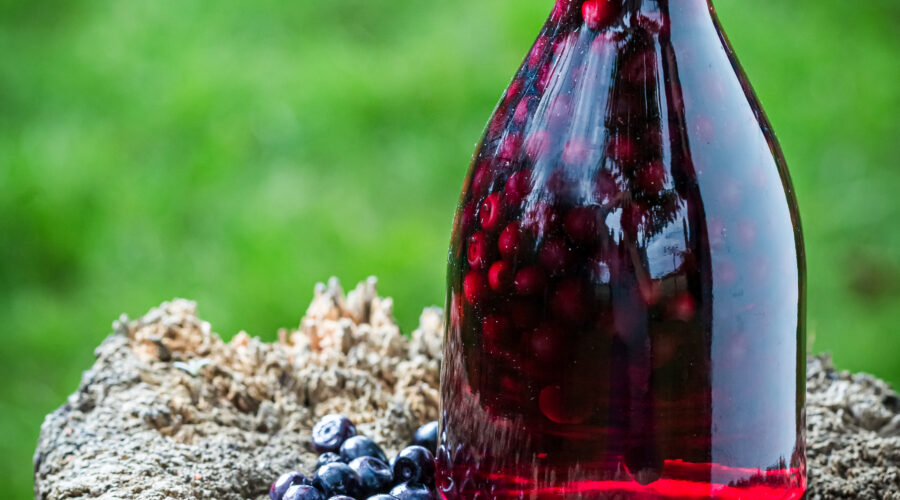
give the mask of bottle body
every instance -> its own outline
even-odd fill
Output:
[[[769,124],[719,28],[711,7],[703,0],[560,0],[492,117],[467,176],[454,225],[449,256],[447,322],[441,385],[441,444],[438,454],[438,488],[445,498],[656,498],[799,498],[805,489],[804,411],[805,385],[805,269],[799,218],[784,161]]]

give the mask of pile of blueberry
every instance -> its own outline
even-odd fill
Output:
[[[383,450],[370,438],[359,435],[353,423],[343,415],[332,414],[324,417],[313,427],[312,442],[319,455],[315,473],[311,479],[299,472],[293,471],[282,474],[271,486],[269,496],[271,500],[434,500],[434,454],[437,444],[437,422],[433,421],[420,427],[415,433],[413,444],[405,448],[389,462]]]

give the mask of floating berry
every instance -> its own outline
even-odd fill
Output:
[[[582,6],[582,15],[585,22],[590,29],[594,30],[598,30],[608,25],[613,18],[615,13],[612,3],[608,0],[586,0]]]
[[[339,450],[343,442],[350,437],[355,436],[357,432],[355,427],[351,421],[342,415],[336,414],[330,414],[321,418],[314,426],[312,432],[312,442],[317,452],[322,453],[331,451],[332,452]]]
[[[519,250],[521,245],[521,237],[520,226],[518,222],[512,222],[502,231],[498,239],[498,248],[500,253],[504,258],[509,259],[515,257]]]
[[[581,243],[590,243],[596,241],[603,229],[603,214],[601,209],[597,206],[588,205],[576,207],[572,209],[566,214],[564,222],[564,228],[566,233],[574,242]]]
[[[368,496],[386,492],[390,489],[394,481],[391,469],[383,460],[369,456],[363,456],[353,460],[347,465],[359,475],[362,487],[363,493]]]
[[[492,264],[488,272],[488,281],[491,289],[497,292],[502,292],[506,291],[511,287],[513,280],[512,266],[508,263],[503,261],[498,261]]]
[[[569,265],[571,260],[571,252],[566,242],[560,238],[551,238],[546,240],[541,248],[539,258],[541,264],[553,275],[559,274],[565,271]]]
[[[530,51],[527,59],[529,66],[534,67],[540,62],[543,55],[544,50],[546,46],[547,40],[546,36],[541,35],[535,42]]]
[[[527,96],[520,101],[517,105],[513,115],[513,119],[514,123],[522,125],[527,119],[529,114],[529,108],[532,103],[536,101],[535,96]]]
[[[382,449],[371,439],[365,436],[355,436],[346,440],[342,445],[340,449],[340,454],[343,461],[349,462],[357,458],[365,456],[374,457],[386,462],[387,457]]]
[[[680,321],[690,321],[694,316],[696,308],[696,302],[692,295],[688,292],[683,292],[672,300],[668,307],[669,316]]]
[[[569,394],[573,391],[564,391],[560,385],[550,385],[541,390],[538,400],[541,411],[549,420],[559,424],[578,424],[583,422],[591,415],[591,408],[584,400],[584,396],[580,394]]]
[[[561,281],[555,289],[551,301],[551,307],[556,317],[568,323],[577,324],[586,320],[588,315],[588,303],[587,288],[581,280],[572,278]]]
[[[458,224],[458,229],[457,227],[458,234],[464,235],[468,234],[474,228],[476,219],[476,212],[477,204],[474,202],[470,202],[464,206],[459,215]]]
[[[530,191],[531,187],[531,169],[524,169],[510,176],[505,184],[504,195],[505,201],[511,206],[518,206],[526,197]]]
[[[495,350],[506,343],[510,330],[510,322],[505,316],[497,315],[488,315],[483,320],[482,325],[483,343],[490,349]]]
[[[486,267],[488,263],[488,259],[489,245],[487,241],[487,236],[482,232],[477,232],[469,237],[467,247],[467,258],[469,265],[472,269],[481,269]]]
[[[401,483],[393,488],[390,492],[390,495],[400,500],[433,500],[436,498],[429,488],[422,484],[410,483]]]
[[[331,463],[324,466],[318,470],[312,482],[314,487],[321,491],[328,497],[336,495],[346,495],[355,498],[361,496],[362,491],[361,480],[358,474],[345,463]]]
[[[523,87],[523,79],[521,78],[517,78],[511,83],[506,92],[506,96],[505,101],[508,102],[513,98],[517,96]]]
[[[533,295],[541,293],[544,289],[546,285],[546,275],[542,269],[535,266],[531,266],[523,269],[517,272],[514,279],[515,291],[521,295]]]
[[[488,294],[488,285],[483,273],[476,271],[471,271],[464,277],[463,288],[463,292],[466,299],[470,304],[475,305],[483,301]]]
[[[476,167],[472,177],[471,186],[472,195],[479,196],[488,189],[492,180],[492,169],[489,161],[486,160],[479,163]]]
[[[517,132],[512,132],[505,136],[498,147],[496,155],[498,161],[502,165],[508,165],[518,157],[523,142],[521,134]]]
[[[308,484],[308,479],[302,474],[292,470],[281,475],[274,481],[269,490],[269,498],[272,500],[282,500],[286,492],[291,486]]]
[[[437,450],[438,432],[438,421],[431,421],[419,427],[414,434],[413,443],[414,445],[418,445],[424,447],[430,451],[434,452]]]
[[[543,323],[533,330],[528,338],[528,342],[530,350],[536,360],[546,363],[554,363],[560,360],[564,347],[563,331],[552,323]]]
[[[533,160],[538,158],[548,150],[551,143],[550,133],[546,130],[536,130],[529,135],[525,142],[525,152]]]
[[[480,207],[479,217],[483,229],[487,231],[493,231],[498,229],[502,221],[503,208],[500,193],[492,193],[484,199]]]
[[[322,500],[323,498],[322,494],[319,490],[312,486],[306,485],[293,485],[287,490],[281,500]]]
[[[427,485],[433,484],[434,480],[434,456],[429,450],[422,446],[414,445],[405,448],[399,453],[394,462],[394,476],[397,481],[401,481]]]
[[[334,452],[327,452],[322,454],[318,457],[316,465],[316,469],[329,463],[340,462],[342,461],[340,455]]]
[[[536,326],[540,319],[541,306],[531,299],[516,299],[511,302],[509,306],[509,315],[514,327],[520,329],[530,329]]]

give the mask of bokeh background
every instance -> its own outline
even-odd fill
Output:
[[[226,338],[241,330],[272,340],[278,327],[297,325],[316,283],[335,274],[349,287],[370,274],[379,274],[382,293],[395,296],[397,317],[406,330],[412,329],[423,306],[443,303],[443,279],[451,218],[471,152],[487,117],[533,40],[550,7],[550,0],[365,0],[284,2],[275,0],[36,1],[0,0],[0,372],[0,481],[5,499],[31,496],[31,457],[43,415],[62,404],[92,360],[92,351],[121,311],[135,316],[175,295],[199,300],[201,314]],[[720,17],[773,122],[791,167],[805,227],[809,269],[809,332],[812,351],[831,351],[840,367],[871,372],[900,383],[900,127],[899,3],[895,0],[797,0],[717,0]]]

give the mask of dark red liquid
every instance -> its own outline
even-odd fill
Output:
[[[721,32],[711,7],[703,0],[560,0],[492,117],[468,174],[454,225],[448,277],[448,322],[442,378],[442,416],[437,485],[445,499],[470,498],[801,498],[806,487],[804,437],[804,259],[796,205],[784,161],[769,124]]]

